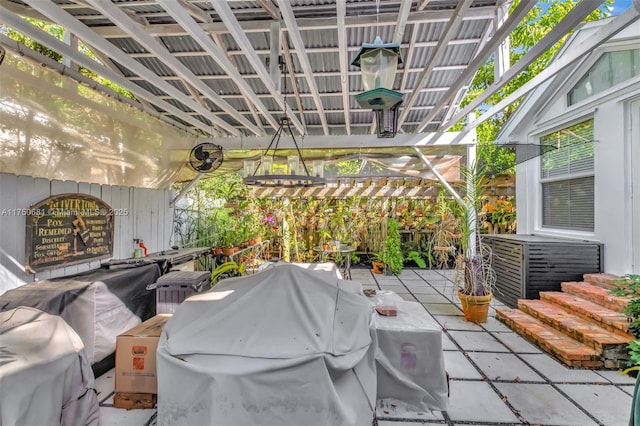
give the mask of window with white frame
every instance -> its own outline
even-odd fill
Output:
[[[572,105],[634,77],[640,75],[640,49],[630,49],[603,53],[585,75],[572,89],[568,94],[568,104]]]
[[[594,159],[593,118],[585,121],[546,135],[541,138],[541,144],[551,146],[556,149],[550,149],[541,156],[542,218],[542,227],[584,231],[594,231]]]

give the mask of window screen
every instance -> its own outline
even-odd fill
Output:
[[[555,147],[541,156],[542,211],[542,226],[573,230],[594,231],[594,179],[593,174],[594,164],[593,121],[592,119],[541,137],[541,144]]]

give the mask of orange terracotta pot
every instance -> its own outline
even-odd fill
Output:
[[[487,322],[490,303],[492,299],[492,295],[491,293],[487,295],[479,296],[468,295],[458,290],[458,296],[461,303],[463,312],[466,320],[470,322],[479,323],[483,323]]]
[[[384,263],[379,261],[373,261],[372,264],[373,272],[377,274],[383,274],[384,270]]]

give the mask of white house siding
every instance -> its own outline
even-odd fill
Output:
[[[80,193],[92,195],[103,200],[114,209],[128,209],[129,215],[115,217],[113,259],[131,258],[134,248],[133,238],[138,238],[143,240],[150,253],[169,249],[171,245],[173,210],[170,205],[173,194],[169,189],[149,189],[93,184],[81,182],[53,180],[4,173],[0,173],[0,210],[26,208],[37,202],[54,195],[66,193]],[[30,274],[23,272],[26,261],[26,216],[0,215],[0,294],[10,289],[32,281],[68,275],[99,267],[101,261],[96,261]]]
[[[567,106],[566,94],[591,64],[587,65],[570,77],[551,103],[544,106],[542,111],[528,111],[527,117],[539,116],[534,122],[524,119],[521,125],[514,125],[509,139],[539,143],[541,136],[593,117],[594,121],[595,156],[595,232],[582,232],[545,228],[541,226],[541,208],[540,157],[527,161],[517,166],[517,233],[567,237],[597,241],[604,244],[604,271],[615,274],[640,273],[640,130],[640,79],[636,78],[573,106]]]

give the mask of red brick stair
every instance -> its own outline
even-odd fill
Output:
[[[527,314],[517,309],[505,308],[497,308],[496,318],[503,322],[519,334],[531,341],[545,351],[550,353],[558,358],[567,365],[575,367],[592,368],[602,368],[604,364],[599,354],[596,350],[569,337],[563,333]]]
[[[626,346],[634,338],[627,333],[627,320],[622,311],[630,299],[609,295],[608,288],[613,287],[611,281],[619,277],[608,274],[584,274],[585,282],[562,283],[562,292],[540,292],[541,300],[518,300],[519,310],[504,308],[496,309],[498,319],[532,342],[570,366],[586,368],[624,368],[628,357]]]
[[[627,317],[619,311],[613,310],[601,305],[568,293],[562,292],[540,292],[540,296],[543,301],[557,305],[568,311],[584,319],[594,321],[603,328],[612,332],[626,336],[628,327]],[[563,283],[563,292],[565,287]]]

